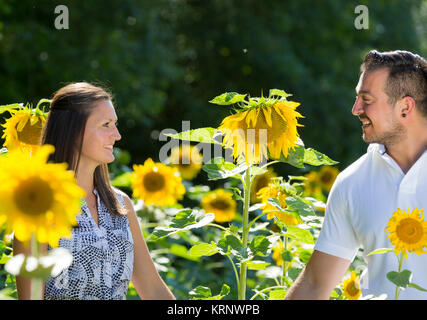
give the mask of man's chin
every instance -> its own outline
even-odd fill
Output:
[[[373,137],[366,136],[364,133],[362,136],[363,141],[368,144],[375,143],[380,143],[375,139],[371,138]]]

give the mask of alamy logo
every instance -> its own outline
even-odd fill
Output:
[[[365,5],[359,5],[355,7],[354,13],[359,15],[355,18],[354,23],[354,25],[357,30],[365,29],[369,29],[369,10],[367,6]]]
[[[69,11],[67,6],[63,5],[59,5],[55,7],[54,13],[59,15],[55,18],[54,25],[57,30],[67,29],[68,31],[69,27]]]

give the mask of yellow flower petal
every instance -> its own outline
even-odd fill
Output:
[[[46,163],[46,159],[53,150],[52,146],[43,145],[39,148],[36,156],[18,149],[10,151],[7,156],[0,159],[0,176],[4,183],[0,184],[0,216],[5,217],[8,230],[14,230],[16,238],[23,242],[28,241],[33,233],[39,242],[57,242],[63,235],[63,230],[70,230],[72,226],[67,218],[70,214],[77,215],[80,210],[80,199],[85,193],[76,183],[74,175],[62,174],[67,168],[61,165]],[[73,189],[73,194],[66,191]],[[63,199],[60,203],[57,199]]]

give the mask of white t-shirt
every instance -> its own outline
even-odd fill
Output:
[[[323,226],[314,249],[329,254],[349,260],[353,260],[359,248],[363,248],[364,257],[368,264],[368,268],[361,281],[362,295],[372,294],[378,296],[383,293],[387,294],[387,299],[394,299],[396,286],[385,277],[389,271],[398,271],[398,260],[393,251],[389,253],[366,256],[370,252],[379,248],[394,248],[387,237],[385,229],[394,211],[400,208],[404,211],[423,208],[427,217],[427,150],[423,154],[405,175],[395,161],[386,153],[383,144],[371,144],[368,148],[368,152],[339,174],[332,188],[328,198]],[[427,289],[427,254],[408,253],[408,259],[403,261],[402,270],[407,269],[411,271],[413,275],[412,282]],[[427,293],[409,287],[405,290],[400,292],[399,299],[427,299]]]

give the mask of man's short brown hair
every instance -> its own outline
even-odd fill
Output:
[[[366,55],[361,67],[361,72],[367,74],[373,71],[384,68],[389,69],[389,75],[384,90],[388,97],[388,103],[394,105],[397,101],[406,96],[410,96],[415,100],[416,106],[423,116],[427,119],[427,61],[422,57],[407,51],[400,50],[385,52],[380,52],[373,50]]]

